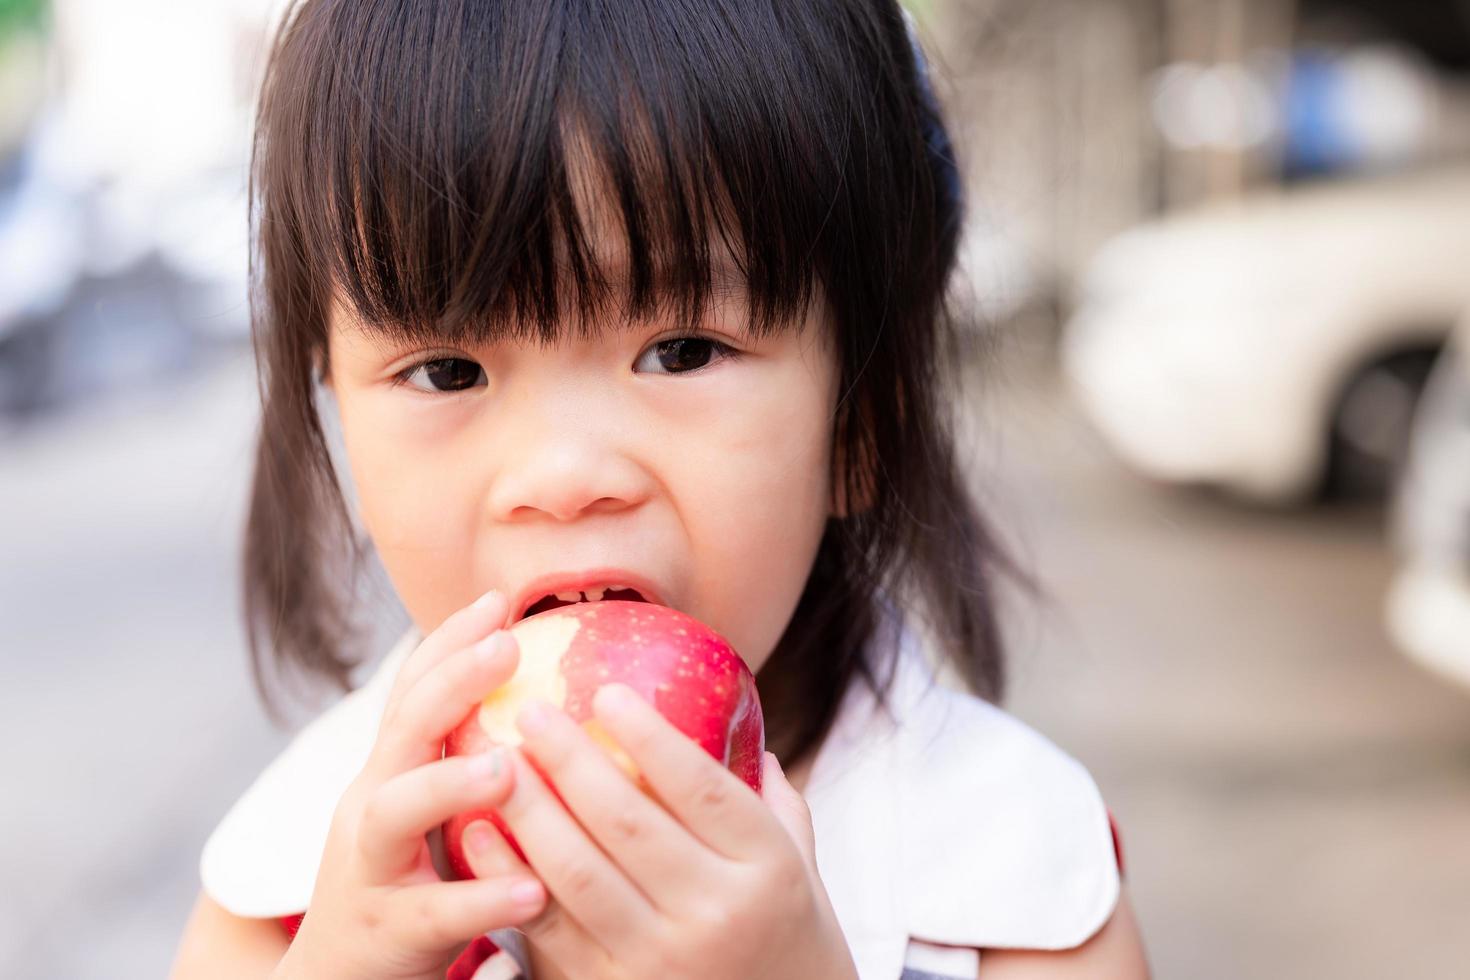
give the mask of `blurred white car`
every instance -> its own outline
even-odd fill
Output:
[[[1411,449],[1394,508],[1395,539],[1404,558],[1389,594],[1386,617],[1392,639],[1412,658],[1440,673],[1470,687],[1470,320],[1469,316],[1437,365],[1427,386],[1415,422]]]
[[[1216,486],[1261,502],[1286,504],[1316,495],[1338,474],[1364,473],[1368,482],[1380,482],[1405,445],[1417,391],[1460,311],[1470,304],[1470,168],[1280,190],[1128,230],[1105,247],[1090,266],[1063,341],[1063,366],[1087,414],[1116,451],[1137,470],[1163,481]]]

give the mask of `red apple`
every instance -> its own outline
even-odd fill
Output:
[[[672,608],[646,602],[605,600],[562,606],[521,620],[511,628],[521,650],[519,668],[509,682],[490,694],[446,739],[445,756],[482,752],[495,745],[514,746],[522,741],[514,719],[530,698],[548,701],[582,724],[630,776],[643,785],[636,767],[592,716],[592,699],[596,690],[608,683],[624,683],[644,697],[669,721],[758,792],[761,788],[765,728],[753,675],[727,641],[705,624]],[[477,819],[490,819],[520,854],[514,838],[494,811],[471,811],[453,817],[444,824],[444,843],[451,867],[460,878],[473,876],[461,848],[465,826]]]

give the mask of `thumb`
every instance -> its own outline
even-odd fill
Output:
[[[815,841],[810,810],[805,800],[786,778],[779,762],[774,754],[768,751],[763,754],[762,797],[797,846],[804,860],[810,867],[815,868]]]

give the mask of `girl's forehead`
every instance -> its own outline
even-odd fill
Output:
[[[718,218],[703,225],[702,248],[686,234],[672,233],[659,222],[630,230],[632,218],[614,190],[616,183],[604,155],[595,151],[586,136],[571,128],[568,132],[567,187],[578,228],[551,238],[549,261],[540,267],[552,281],[558,312],[557,321],[550,329],[542,316],[519,317],[499,304],[457,314],[449,312],[430,324],[405,322],[354,303],[354,289],[335,284],[329,299],[329,330],[384,347],[397,347],[406,342],[453,341],[491,343],[505,339],[550,342],[569,334],[587,336],[640,328],[650,321],[681,321],[692,330],[714,319],[730,332],[766,333],[756,325],[746,244]],[[813,305],[820,305],[824,298],[820,282],[813,281],[807,307],[787,311],[785,329],[801,327]],[[505,291],[518,294],[526,283],[507,281]]]
[[[491,343],[506,340],[532,340],[553,341],[568,335],[593,337],[607,333],[641,329],[651,322],[675,320],[682,314],[667,284],[678,279],[678,271],[661,270],[655,273],[656,302],[654,308],[641,314],[630,305],[633,275],[626,257],[611,243],[597,251],[598,270],[607,297],[594,309],[581,312],[571,284],[561,289],[564,315],[555,336],[546,336],[532,323],[515,324],[486,315],[485,319],[457,324],[446,321],[430,336],[405,324],[373,317],[356,306],[341,287],[331,289],[327,306],[328,333],[351,343],[368,343],[389,351],[407,343],[433,340]],[[726,248],[711,246],[705,307],[690,329],[716,321],[724,331],[742,333],[751,314],[749,283],[737,257]],[[575,278],[564,265],[562,282],[572,284]],[[820,285],[814,288],[813,304],[821,304]]]
[[[382,360],[401,356],[410,350],[447,344],[471,348],[491,348],[502,344],[554,346],[572,339],[582,342],[601,342],[623,333],[636,333],[669,326],[671,321],[632,316],[625,308],[585,323],[571,319],[551,337],[529,324],[518,327],[486,321],[475,328],[446,329],[436,336],[426,336],[420,331],[405,330],[401,324],[370,322],[337,290],[333,292],[327,307],[327,345],[350,357]],[[689,330],[716,329],[744,344],[756,344],[758,335],[749,330],[750,309],[743,281],[737,269],[726,277],[723,288],[715,289],[708,307],[708,315],[698,324],[687,325]],[[830,344],[835,329],[819,283],[804,315],[790,319],[780,332],[800,336],[809,335]]]
[[[647,215],[656,222],[648,229],[629,228],[632,218],[617,192],[617,178],[609,164],[607,150],[598,151],[582,125],[570,124],[563,127],[567,149],[568,186],[574,211],[585,235],[582,243],[588,260],[611,297],[628,297],[635,291],[637,265],[648,264],[654,289],[662,293],[677,291],[697,275],[713,307],[748,300],[750,284],[745,266],[743,241],[731,241],[732,232],[727,231],[730,202],[726,190],[717,183],[708,189],[714,220],[706,223],[698,262],[689,253],[700,243],[661,225],[670,215]],[[553,244],[558,283],[579,282],[567,235],[558,235]],[[654,185],[663,198],[680,192],[680,188],[662,186],[655,177]],[[633,126],[639,143],[650,140],[646,125]]]

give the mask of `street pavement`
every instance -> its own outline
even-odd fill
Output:
[[[1071,409],[1056,377],[1022,351],[975,375],[969,387],[985,393],[970,417],[976,486],[992,500],[1019,561],[1038,578],[1037,594],[1011,602],[1013,682],[1009,706],[1090,766],[1122,829],[1132,892],[1157,977],[1205,980],[1248,978],[1463,978],[1470,972],[1470,694],[1435,680],[1395,653],[1385,635],[1380,612],[1392,565],[1377,507],[1339,507],[1289,513],[1256,511],[1202,494],[1157,488],[1123,471]]]
[[[0,812],[0,975],[7,977],[162,977],[197,887],[197,855],[211,824],[282,741],[258,706],[251,689],[239,624],[236,569],[255,392],[241,356],[190,375],[77,409],[5,436],[0,446],[0,603],[4,614],[0,637],[0,729],[5,741],[6,804]]]
[[[1146,485],[1122,472],[1071,411],[1049,372],[1021,356],[985,368],[965,441],[986,508],[1040,588],[1011,599],[1012,708],[1090,766],[1122,826],[1134,899],[1158,978],[1463,978],[1470,945],[1470,696],[1429,679],[1392,652],[1379,625],[1382,593],[1391,565],[1371,509],[1268,514]],[[163,976],[197,889],[197,855],[208,830],[286,737],[268,721],[251,688],[238,618],[238,551],[255,410],[254,382],[243,352],[200,366],[186,380],[80,407],[25,430],[0,434],[0,725],[6,793],[0,816],[0,977],[122,978]]]

